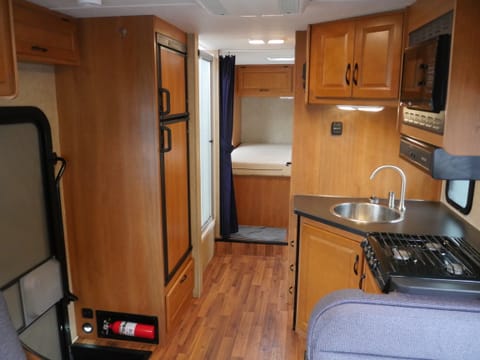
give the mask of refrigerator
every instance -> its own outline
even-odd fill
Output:
[[[59,192],[59,182],[65,168],[65,161],[53,153],[49,123],[45,116],[37,107],[0,107],[0,290],[6,301],[10,316],[19,337],[25,348],[29,349],[45,358],[53,360],[69,358],[69,346],[71,342],[67,309],[68,303],[75,298],[69,291],[67,267]]]
[[[161,34],[157,33],[157,67],[158,100],[160,127],[160,158],[162,205],[162,228],[163,234],[165,283],[168,283],[189,255],[191,251],[189,180],[189,161],[188,126],[189,116],[187,106],[186,68],[186,49],[185,45]]]

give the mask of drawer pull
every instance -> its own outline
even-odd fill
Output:
[[[187,279],[188,278],[187,274],[184,274],[180,280],[180,284],[184,283]]]
[[[290,294],[293,294],[293,286],[290,286],[288,291],[289,291]]]
[[[294,247],[295,245],[295,243],[293,239],[290,243],[291,247]]]
[[[294,264],[290,264],[290,271],[292,271],[293,273],[294,269]]]
[[[48,52],[48,49],[43,47],[33,45],[32,47],[31,45],[31,50],[35,51],[44,52]]]

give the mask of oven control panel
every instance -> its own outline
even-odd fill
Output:
[[[382,265],[381,260],[377,256],[381,250],[376,243],[374,239],[365,239],[361,244],[361,246],[365,255],[366,261],[370,269],[373,274],[376,281],[383,293],[388,291],[388,277],[384,275],[381,269]]]

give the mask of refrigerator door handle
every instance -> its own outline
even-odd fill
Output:
[[[162,153],[166,153],[172,150],[172,138],[171,129],[166,126],[162,125],[160,126],[161,132],[161,151]],[[167,135],[167,140],[165,144],[165,131]]]
[[[160,116],[164,116],[169,114],[171,110],[170,105],[170,91],[165,88],[159,88],[159,92],[158,90],[159,96],[159,112]],[[162,94],[165,94],[165,104],[164,101],[164,95]]]

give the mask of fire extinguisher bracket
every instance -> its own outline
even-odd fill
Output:
[[[157,317],[144,315],[121,313],[96,310],[96,317],[98,333],[98,337],[104,338],[151,343],[159,344],[158,327],[158,321]]]

